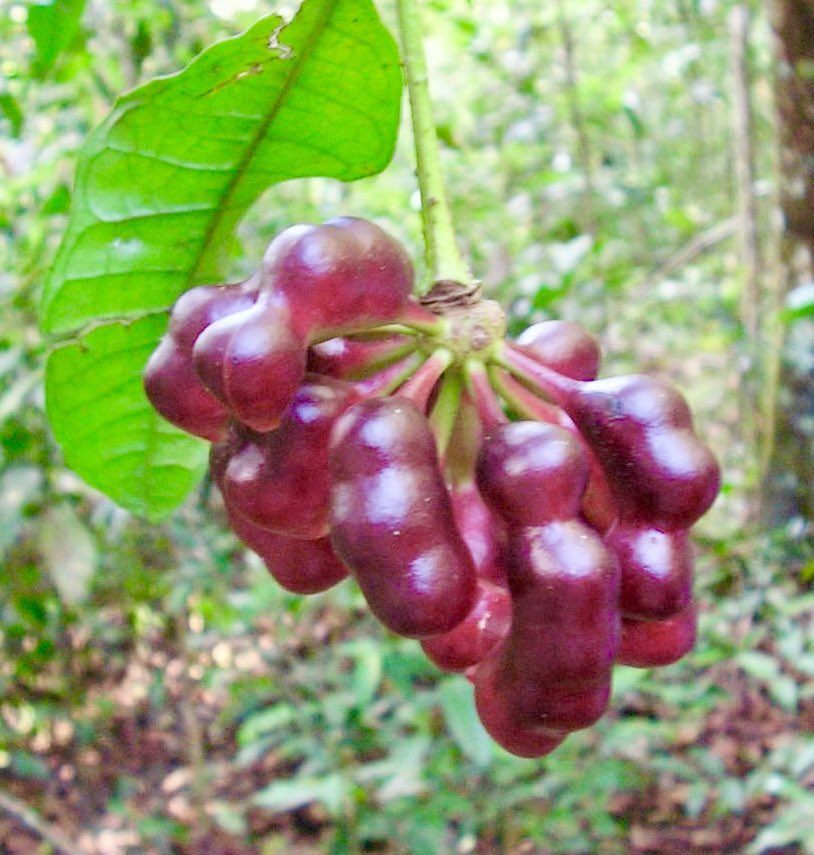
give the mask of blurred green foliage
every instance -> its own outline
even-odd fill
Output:
[[[466,680],[438,675],[414,644],[385,634],[368,616],[353,584],[307,600],[282,593],[226,531],[217,496],[207,483],[166,523],[148,526],[116,507],[67,470],[45,424],[41,386],[45,347],[36,330],[35,307],[66,222],[78,147],[122,91],[183,66],[203,48],[252,24],[262,10],[249,3],[125,0],[26,3],[0,0],[0,762],[0,785],[46,810],[50,800],[67,800],[79,834],[126,833],[135,852],[218,852],[213,839],[265,855],[293,850],[334,853],[641,852],[684,827],[724,831],[743,822],[753,854],[786,845],[812,852],[814,656],[814,553],[805,520],[763,533],[748,524],[750,453],[739,432],[737,397],[742,340],[737,305],[742,275],[730,231],[666,275],[661,271],[694,237],[729,221],[734,209],[729,109],[728,1],[539,3],[534,0],[434,0],[427,4],[432,81],[446,173],[462,243],[487,288],[511,307],[514,329],[550,313],[578,320],[601,336],[608,374],[637,367],[669,374],[691,400],[700,427],[725,465],[725,491],[700,528],[698,591],[703,610],[699,648],[684,663],[656,672],[619,669],[611,715],[540,762],[513,759],[486,740],[473,714]],[[378,220],[420,256],[419,220],[409,136],[405,127],[394,162],[382,175],[351,185],[305,178],[267,192],[241,226],[231,275],[248,274],[271,236],[290,223],[352,212]],[[773,179],[769,32],[756,3],[752,50],[761,224],[768,235]],[[726,844],[697,838],[696,851],[725,851]],[[810,294],[789,305],[794,317],[809,312]],[[574,76],[567,74],[568,43],[572,44]]]

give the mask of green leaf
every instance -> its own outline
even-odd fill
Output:
[[[465,678],[449,678],[442,683],[439,690],[441,704],[446,722],[453,738],[463,753],[481,768],[486,767],[493,757],[493,743],[481,723],[475,709],[471,684]]]
[[[215,800],[208,804],[208,810],[217,826],[228,833],[240,837],[246,837],[248,833],[248,824],[242,807],[225,801]]]
[[[71,193],[69,188],[64,184],[60,183],[42,205],[40,213],[47,216],[66,213],[70,207]]]
[[[44,481],[42,470],[32,465],[11,466],[0,474],[0,563],[5,559],[6,552],[22,530],[25,522],[23,512],[27,504],[36,500],[42,492]]]
[[[786,305],[782,312],[782,318],[788,322],[791,322],[799,318],[814,315],[814,282],[807,282],[792,289],[786,296]]]
[[[770,683],[780,676],[780,665],[773,657],[761,651],[746,650],[739,653],[736,658],[737,663],[749,676],[767,683]]]
[[[814,808],[814,798],[802,793],[799,798],[781,809],[770,824],[762,830],[746,850],[747,855],[761,855],[794,844],[800,844],[803,852],[810,853],[814,852],[814,840],[811,835],[812,827],[811,819]]]
[[[24,121],[24,116],[19,103],[13,96],[8,93],[0,93],[0,115],[4,116],[11,127],[11,136],[15,138],[20,137]]]
[[[52,354],[47,367],[48,409],[67,461],[80,475],[132,511],[158,519],[180,503],[201,472],[202,447],[155,421],[137,377],[161,334],[163,322],[145,319],[137,343],[128,350],[120,322],[167,310],[181,293],[196,284],[223,280],[226,252],[239,219],[268,186],[293,178],[319,175],[349,181],[382,171],[392,156],[400,113],[401,74],[396,44],[379,20],[371,0],[307,0],[286,27],[278,16],[265,17],[244,34],[212,46],[180,73],[153,81],[118,100],[108,119],[88,137],[80,157],[69,225],[44,289],[40,322],[44,332],[76,340]],[[75,387],[102,373],[111,391],[113,362],[125,372],[115,396],[79,392]],[[68,409],[81,398],[85,402],[82,416]],[[104,436],[86,427],[106,422]],[[167,468],[178,450],[181,454],[170,473]],[[110,324],[106,334],[98,326]]]
[[[291,780],[276,781],[258,792],[251,800],[254,805],[279,812],[294,810],[312,802],[321,802],[331,814],[338,815],[349,796],[350,782],[344,777],[338,774],[330,774],[323,777],[304,777]]]
[[[371,782],[377,781],[377,797],[383,803],[407,797],[416,796],[427,790],[426,774],[428,754],[431,746],[430,740],[423,736],[399,738],[393,742],[391,752],[383,759],[370,762],[360,766],[355,776],[357,783],[370,785]]]
[[[306,0],[296,18],[282,30],[279,16],[267,16],[242,35],[210,47],[179,74],[153,81],[120,99],[108,119],[88,137],[80,158],[71,221],[42,300],[42,325],[47,333],[67,333],[104,318],[119,319],[169,307],[181,292],[195,284],[216,280],[222,274],[225,249],[241,216],[269,185],[297,177],[321,175],[349,181],[380,171],[391,159],[398,120],[401,84],[398,55],[392,38],[382,27],[369,0]]]
[[[78,605],[87,599],[98,562],[96,545],[91,534],[81,518],[69,503],[61,503],[47,509],[41,520],[39,539],[40,552],[44,563],[63,602],[72,606]]]
[[[296,718],[296,713],[293,707],[283,702],[260,710],[248,716],[239,729],[237,735],[237,741],[239,746],[247,746],[274,731],[282,730],[290,726]]]
[[[11,754],[10,768],[13,773],[20,777],[35,780],[48,780],[51,776],[51,771],[44,762],[34,755],[25,751],[18,751]]]
[[[72,43],[79,30],[81,16],[84,10],[86,0],[39,0],[28,8],[27,25],[29,34],[34,42],[36,52],[34,71],[39,76],[44,76],[53,66],[58,58]]]
[[[205,444],[171,426],[155,413],[144,398],[141,378],[144,362],[157,343],[166,325],[166,317],[154,315],[131,324],[115,324],[99,327],[77,343],[59,348],[49,357],[46,374],[46,395],[48,414],[55,435],[62,440],[67,465],[82,475],[89,484],[100,489],[136,513],[156,519],[173,509],[200,478],[205,468],[207,453]]]
[[[352,677],[352,684],[356,699],[356,706],[363,711],[372,701],[382,678],[382,653],[380,645],[369,639],[359,639],[353,647],[351,654],[355,661]]]

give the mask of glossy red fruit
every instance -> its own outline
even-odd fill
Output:
[[[473,606],[476,593],[476,574],[469,552],[455,525],[451,504],[439,468],[435,442],[424,415],[408,400],[397,397],[367,400],[353,406],[337,420],[331,442],[330,465],[333,484],[331,492],[332,540],[336,554],[350,568],[375,616],[391,630],[407,637],[426,638],[450,631],[465,618]]]
[[[610,671],[619,644],[619,618],[617,606],[619,578],[616,562],[593,531],[575,520],[510,531],[508,571],[512,606],[512,625],[504,642],[474,675],[478,692],[482,681],[490,683],[489,691],[503,695],[520,720],[552,730],[571,730],[589,726],[603,714],[610,685]]]
[[[145,392],[151,404],[163,418],[186,432],[214,442],[222,438],[229,422],[229,415],[224,405],[203,387],[194,371],[190,355],[184,353],[172,338],[166,336],[151,355],[146,366],[143,379]]]
[[[601,463],[622,518],[648,524],[663,530],[687,529],[708,509],[716,497],[720,483],[720,470],[713,455],[694,433],[691,414],[684,398],[666,382],[643,375],[630,375],[587,382],[578,382],[557,374],[510,345],[506,351],[508,361],[535,383],[567,412]]]
[[[292,332],[287,306],[281,301],[260,298],[251,308],[224,318],[210,325],[198,338],[193,349],[193,361],[196,372],[207,389],[226,406],[233,416],[260,433],[273,430],[304,376],[306,364],[306,343]]]
[[[284,296],[291,308],[293,329],[306,340],[315,328],[340,331],[349,327],[356,329],[396,319],[411,293],[414,280],[412,263],[401,245],[376,225],[362,219],[340,216],[321,225],[298,225],[285,230],[271,242],[263,259],[264,287]]]
[[[616,660],[620,664],[643,668],[666,666],[675,662],[691,651],[695,644],[697,631],[697,611],[691,603],[686,609],[673,617],[662,621],[639,621],[631,619],[623,619],[620,645]]]
[[[533,358],[557,373],[578,380],[593,380],[598,375],[601,359],[601,351],[598,341],[578,324],[569,321],[557,319],[540,322],[529,327],[517,338],[517,344],[522,345]]]
[[[502,523],[487,506],[482,498],[474,481],[463,481],[449,487],[449,491],[456,525],[468,548],[479,578],[504,587],[506,583],[505,554],[506,534]]]
[[[305,373],[308,345],[317,337],[355,332],[397,319],[408,302],[413,283],[413,268],[403,248],[374,224],[359,219],[338,218],[321,225],[295,225],[282,233],[270,244],[263,261],[259,295],[253,308],[211,324],[196,340],[193,356],[195,369],[203,384],[235,417],[260,433],[273,430]]]
[[[576,385],[570,389],[563,405],[595,452],[606,474],[621,516],[642,521],[664,529],[688,528],[710,507],[718,492],[720,480],[719,467],[713,455],[693,431],[691,414],[683,397],[667,383],[642,375],[631,375]]]
[[[257,299],[258,277],[255,276],[243,282],[234,284],[197,286],[183,293],[174,304],[169,323],[168,333],[185,352],[189,354],[198,337],[209,325],[225,317],[250,308]]]
[[[687,607],[692,596],[693,559],[691,546],[687,530],[666,532],[621,520],[606,536],[606,542],[616,555],[621,569],[621,586],[619,606],[623,616],[647,620],[664,620],[675,616]]]
[[[221,318],[252,305],[256,295],[251,281],[239,284],[220,286],[200,286],[184,293],[173,306],[167,334],[148,360],[144,374],[145,392],[153,407],[168,421],[185,431],[211,441],[216,441],[222,438],[230,417],[224,405],[201,384],[192,364],[192,349],[197,338],[208,325]]]
[[[327,537],[314,540],[296,539],[273,533],[257,526],[237,513],[231,512],[229,518],[231,527],[241,541],[260,556],[273,578],[284,588],[292,593],[313,594],[327,590],[347,577],[348,571],[335,555]]]
[[[504,691],[496,687],[491,675],[478,669],[476,673],[476,685],[475,700],[478,716],[491,737],[507,751],[516,756],[526,758],[535,758],[544,756],[550,753],[561,744],[567,735],[566,731],[557,733],[538,727],[519,715]]]
[[[577,516],[589,473],[588,461],[578,440],[567,430],[559,426],[529,421],[519,421],[496,426],[484,442],[476,464],[477,483],[482,495],[494,512],[510,526],[540,525],[548,521],[571,519]]]
[[[262,559],[270,573],[281,586],[294,593],[309,594],[324,591],[346,578],[349,572],[335,555],[327,537],[316,540],[295,539],[276,534],[258,526],[238,513],[229,503],[228,498],[224,498],[230,526],[239,539]],[[215,483],[222,491],[224,475],[232,459],[246,444],[256,440],[257,436],[242,426],[232,423],[223,440],[212,445],[210,452],[210,472]]]
[[[590,726],[600,719],[607,709],[610,697],[610,679],[588,683],[577,683],[572,686],[548,685],[544,697],[541,689],[536,715],[517,704],[512,694],[516,687],[525,685],[519,679],[507,681],[498,660],[490,658],[476,668],[474,678],[476,708],[483,724],[492,737],[508,751],[524,757],[542,756],[555,748],[570,732]],[[563,726],[555,723],[568,722]]]
[[[475,604],[467,616],[451,631],[420,642],[425,654],[440,669],[450,672],[461,672],[483,661],[507,634],[511,620],[511,602],[507,590],[479,578]]]
[[[307,375],[285,411],[279,427],[270,433],[257,435],[233,455],[225,471],[222,488],[231,507],[255,524],[280,534],[310,540],[326,536],[329,529],[329,506],[328,440],[334,423],[341,413],[358,400],[358,394],[352,385],[341,380],[315,375]]]
[[[613,556],[596,532],[577,519],[589,466],[580,444],[569,431],[554,425],[518,422],[495,427],[484,443],[476,465],[479,490],[508,527],[507,574],[512,603],[512,620],[508,635],[495,652],[475,672],[476,699],[491,721],[514,721],[521,733],[553,735],[591,725],[604,713],[610,692],[610,670],[619,644],[619,569]]]

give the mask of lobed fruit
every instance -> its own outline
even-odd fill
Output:
[[[283,414],[279,427],[273,432],[249,436],[242,448],[232,456],[224,473],[221,487],[231,507],[252,522],[276,533],[298,538],[313,539],[326,536],[329,531],[329,507],[328,441],[335,420],[359,398],[352,385],[334,378],[306,375]]]
[[[661,620],[674,616],[685,609],[692,597],[692,578],[693,562],[687,530],[664,532],[655,528],[620,522],[607,535],[607,542],[616,554],[622,569],[622,576],[619,606],[623,616],[649,620]]]
[[[616,662],[633,667],[648,668],[668,665],[677,661],[689,652],[695,644],[697,629],[697,610],[691,602],[683,611],[668,619],[655,621],[638,620],[626,618],[622,620],[621,638]]]
[[[193,364],[202,383],[226,408],[237,419],[256,431],[265,432],[275,428],[283,411],[301,382],[306,370],[306,345],[292,330],[290,313],[285,303],[265,297],[246,310],[221,319],[208,327],[198,338],[193,349]]]
[[[507,635],[511,619],[511,599],[507,590],[484,579],[478,579],[476,596],[472,608],[456,627],[445,633],[422,641],[421,645],[428,658],[442,670],[453,672],[465,671],[481,663]]]
[[[258,526],[230,508],[229,515],[230,526],[239,539],[262,559],[272,577],[284,588],[292,593],[311,594],[322,592],[336,585],[348,576],[348,570],[336,556],[327,537],[311,540],[306,540],[280,535]]]
[[[599,344],[587,331],[575,323],[560,319],[540,322],[528,327],[517,339],[517,344],[524,346],[533,358],[557,373],[578,380],[594,380],[598,374],[601,360],[601,352]]]
[[[272,241],[263,259],[262,267],[265,281],[292,306],[292,326],[303,338],[308,337],[315,328],[339,330],[351,325],[355,329],[377,323],[385,323],[397,317],[412,291],[414,277],[412,264],[404,249],[375,224],[358,218],[339,217],[320,225],[298,225],[285,230]]]
[[[331,444],[331,536],[335,551],[352,572],[374,614],[387,627],[406,637],[424,638],[451,631],[466,617],[475,602],[476,575],[471,556],[455,525],[452,506],[439,469],[435,441],[424,416],[409,400],[397,397],[386,399],[369,399],[351,407],[336,423]]]
[[[420,640],[424,652],[440,669],[465,673],[474,685],[476,710],[490,735],[509,752],[529,758],[550,753],[574,730],[592,725],[607,709],[614,663],[650,668],[674,662],[693,648],[696,632],[690,527],[711,505],[719,488],[719,465],[695,432],[686,400],[666,382],[641,375],[597,379],[601,350],[593,336],[573,322],[554,320],[533,325],[513,342],[502,342],[506,320],[497,304],[478,299],[478,290],[443,280],[418,302],[411,297],[414,270],[404,249],[376,225],[354,218],[337,218],[321,225],[293,225],[272,241],[256,273],[242,284],[193,288],[178,299],[166,334],[145,367],[144,388],[157,411],[180,428],[212,442],[209,467],[234,533],[263,560],[271,575],[288,591],[306,594],[324,591],[351,575],[374,613],[389,630]]]
[[[536,422],[516,422],[496,427],[484,442],[476,466],[478,485],[495,514],[502,518],[508,529],[506,568],[512,603],[511,625],[503,644],[475,671],[476,700],[488,730],[491,722],[515,721],[518,727],[542,734],[559,735],[591,725],[604,713],[610,693],[611,668],[619,646],[619,573],[616,560],[599,535],[579,519],[581,501],[589,476],[589,463],[580,443],[571,432],[559,426]],[[499,728],[492,734],[499,743],[504,738]]]
[[[145,368],[144,383],[146,394],[154,408],[169,421],[187,432],[212,441],[217,441],[223,436],[229,422],[229,415],[225,407],[201,382],[194,369],[192,356],[193,348],[199,335],[217,320],[251,307],[256,299],[255,282],[251,279],[235,285],[215,286],[199,286],[184,293],[175,304],[168,328],[168,333],[151,356]]]

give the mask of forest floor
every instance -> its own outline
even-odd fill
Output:
[[[72,855],[266,855],[279,852],[294,855],[317,855],[331,851],[332,821],[318,804],[281,814],[254,808],[247,813],[248,831],[230,836],[211,820],[211,805],[244,798],[288,770],[272,753],[248,769],[230,763],[236,752],[234,733],[214,726],[222,712],[205,692],[191,699],[179,682],[163,705],[150,706],[147,701],[119,706],[83,748],[68,730],[61,738],[57,729],[51,746],[32,744],[48,773],[31,780],[0,771],[0,793],[34,810],[43,827],[36,833],[18,810],[0,800],[0,854],[5,855],[38,855],[54,851]],[[751,800],[742,812],[723,812],[706,807],[695,815],[688,815],[688,786],[667,778],[656,787],[618,794],[605,808],[627,829],[625,840],[596,841],[598,853],[742,853],[775,816],[779,800],[767,794]],[[796,714],[782,710],[740,670],[726,662],[716,664],[716,684],[723,689],[721,702],[707,713],[700,726],[690,727],[670,749],[678,760],[702,745],[731,777],[743,779],[771,753],[801,734],[814,733],[814,701],[803,702]],[[108,674],[87,695],[93,703],[120,698],[123,683],[145,673],[146,660],[130,663],[128,673]],[[526,841],[507,847],[492,840],[480,840],[455,851],[465,855],[548,855],[548,851]],[[207,782],[200,787],[195,768],[203,759],[190,756],[189,726],[220,734],[216,740],[205,739]],[[160,846],[145,842],[158,821],[173,829]],[[368,852],[404,853],[395,842]],[[659,716],[658,707],[634,709],[635,714]],[[794,846],[763,851],[792,853],[804,851]],[[59,848],[54,833],[65,837],[64,848]],[[801,781],[802,786],[814,787],[814,779]]]

